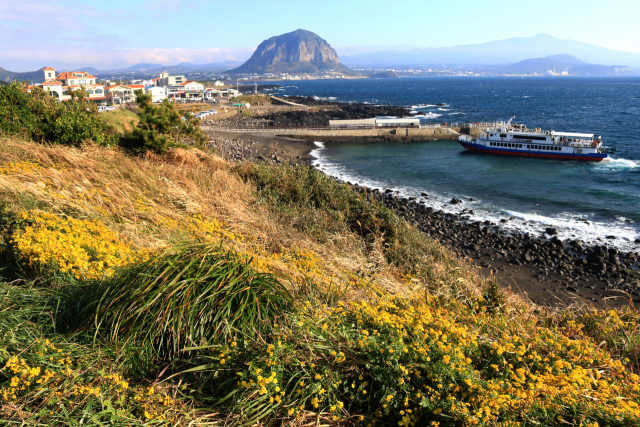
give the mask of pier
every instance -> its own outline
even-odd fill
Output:
[[[201,126],[202,130],[209,132],[219,131],[245,133],[261,136],[269,136],[291,137],[308,141],[316,141],[328,143],[361,143],[390,142],[422,142],[438,140],[456,140],[461,135],[469,135],[475,137],[488,127],[495,127],[501,123],[473,123],[457,122],[455,123],[424,123],[417,127],[380,127],[340,129],[328,127],[304,127],[272,128],[265,126],[231,127]]]

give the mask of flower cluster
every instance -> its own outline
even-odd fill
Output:
[[[516,425],[527,419],[536,419],[544,424],[571,423],[578,425],[617,424],[634,425],[640,422],[640,377],[627,371],[625,365],[585,335],[568,334],[567,326],[546,327],[531,321],[511,322],[508,317],[453,302],[444,305],[438,298],[423,295],[402,299],[387,294],[372,302],[357,301],[332,308],[314,307],[308,302],[299,314],[273,336],[274,342],[252,347],[252,356],[236,354],[239,384],[246,399],[263,398],[277,417],[294,417],[311,412],[338,419],[363,414],[367,425],[392,422],[401,426],[434,425],[485,426]]]
[[[39,163],[28,161],[21,161],[19,162],[10,162],[1,166],[0,167],[0,175],[31,174],[43,168]]]
[[[26,354],[10,357],[5,366],[4,372],[0,373],[0,378],[6,385],[0,389],[0,401],[7,403],[25,402],[53,410],[44,417],[53,420],[56,415],[58,402],[64,401],[66,410],[70,413],[83,410],[87,405],[96,404],[101,407],[108,403],[119,415],[144,421],[153,420],[157,421],[175,418],[179,404],[166,390],[156,387],[133,386],[118,372],[104,372],[104,366],[93,366],[89,359],[66,351],[47,339],[35,341]]]
[[[24,265],[38,271],[56,270],[72,275],[78,279],[93,280],[111,274],[115,268],[129,263],[137,257],[131,247],[119,240],[117,234],[110,230],[99,221],[95,220],[80,220],[72,218],[64,218],[50,213],[35,211],[21,212],[22,219],[27,220],[31,223],[17,232],[13,237],[12,242],[18,258]]]

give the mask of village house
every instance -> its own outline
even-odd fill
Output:
[[[106,93],[112,104],[117,105],[121,104],[135,101],[135,93],[137,90],[141,90],[144,92],[146,86],[139,84],[141,85],[116,85],[110,86],[106,88]]]
[[[104,86],[97,83],[97,78],[84,71],[64,72],[56,75],[56,69],[49,67],[43,69],[45,80],[43,83],[36,85],[41,87],[57,100],[62,101],[72,100],[71,92],[83,89],[88,96],[84,99],[99,103],[106,103],[107,99]]]
[[[154,86],[146,86],[145,89],[145,93],[152,96],[152,102],[160,102],[167,98],[167,93],[166,88]]]
[[[204,89],[204,85],[200,83],[193,81],[188,81],[180,85],[184,88],[184,93],[186,98],[199,98],[203,96]]]

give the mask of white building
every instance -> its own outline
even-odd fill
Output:
[[[165,99],[167,99],[167,93],[166,88],[162,87],[152,86],[146,86],[145,89],[145,93],[151,95],[152,97],[152,102],[161,102]]]
[[[56,75],[56,70],[50,67],[43,68],[45,81],[38,85],[59,101],[67,101],[72,99],[71,93],[83,89],[88,97],[84,99],[96,102],[106,102],[107,98],[104,86],[97,83],[97,78],[84,71],[64,72]]]
[[[183,92],[186,98],[199,98],[203,96],[204,90],[204,85],[200,83],[193,81],[188,81],[179,85],[183,88]]]
[[[163,87],[181,85],[187,81],[184,75],[171,76],[166,72],[161,73],[157,80],[158,81],[157,85]]]
[[[135,92],[139,90],[145,91],[145,87],[142,85],[114,85],[106,88],[107,95],[110,99],[112,104],[119,104],[131,102],[135,101]]]

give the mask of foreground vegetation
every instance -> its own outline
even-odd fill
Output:
[[[137,157],[117,146],[82,142],[74,146],[34,143],[32,135],[10,136],[0,135],[1,278],[0,283],[0,412],[5,425],[270,425],[531,426],[535,425],[624,426],[640,424],[640,384],[638,380],[638,312],[634,309],[599,311],[575,307],[553,312],[534,306],[478,276],[468,263],[405,223],[385,207],[371,202],[316,171],[302,167],[231,164],[198,150],[167,146],[164,154],[153,154],[134,144]]]

